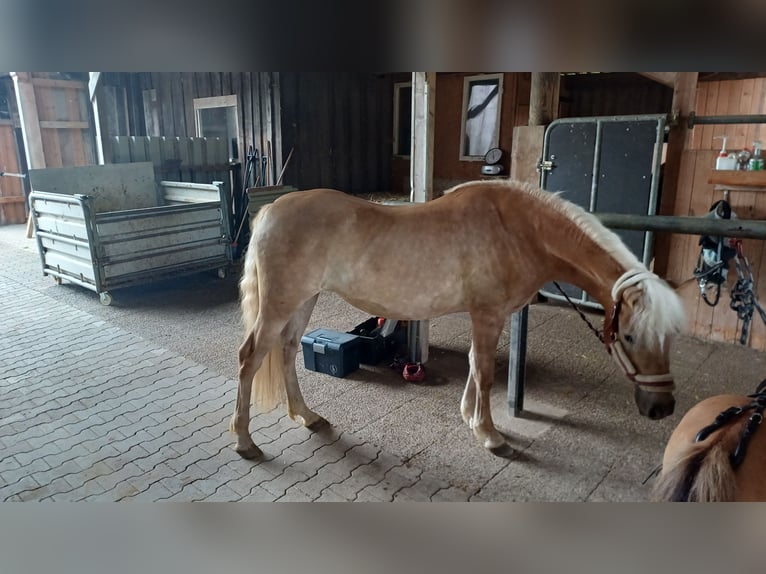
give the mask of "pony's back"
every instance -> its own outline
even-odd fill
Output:
[[[686,413],[672,434],[665,449],[662,472],[655,482],[651,497],[655,501],[723,502],[728,501],[766,501],[766,482],[761,478],[766,470],[766,429],[761,429],[753,434],[748,444],[746,454],[740,466],[735,469],[729,459],[737,447],[746,424],[753,411],[747,409],[698,443],[694,439],[701,430],[714,422],[719,414],[731,407],[742,407],[752,403],[752,398],[739,395],[719,395],[703,400]]]

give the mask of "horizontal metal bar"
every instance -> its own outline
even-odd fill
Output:
[[[697,124],[766,124],[766,115],[762,114],[715,116],[698,116],[692,111],[687,118],[687,125],[690,130]]]
[[[720,236],[757,239],[766,239],[766,220],[751,220],[733,219],[727,220],[702,217],[679,216],[641,215],[610,213],[593,213],[605,226],[610,228],[649,231],[662,231],[683,234]]]

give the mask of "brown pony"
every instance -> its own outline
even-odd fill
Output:
[[[756,432],[762,420],[762,412],[766,404],[765,380],[753,395],[718,395],[702,401],[689,410],[671,435],[664,454],[661,473],[653,489],[652,499],[656,501],[695,502],[751,501],[766,501],[766,480],[763,475],[766,468],[766,431]]]
[[[261,210],[254,220],[240,290],[246,337],[239,350],[239,380],[237,400],[230,427],[237,437],[236,451],[248,459],[262,455],[249,433],[251,395],[261,408],[269,409],[285,398],[289,416],[310,428],[327,422],[306,406],[298,384],[294,358],[320,291],[333,291],[364,312],[393,319],[422,320],[467,310],[473,326],[469,376],[461,401],[461,415],[483,447],[493,450],[505,448],[505,438],[495,429],[490,412],[490,389],[494,379],[494,360],[497,343],[507,317],[530,301],[548,280],[563,280],[583,288],[606,308],[604,339],[606,347],[635,386],[635,399],[640,413],[655,420],[670,415],[674,410],[673,379],[669,372],[669,341],[684,326],[684,313],[676,293],[641,264],[616,235],[605,228],[594,216],[556,195],[509,180],[472,182],[457,186],[438,199],[422,204],[392,206],[373,203],[334,190],[322,189],[288,194]],[[417,280],[404,280],[394,271],[402,266],[398,246],[408,246],[408,265],[419,270]]]

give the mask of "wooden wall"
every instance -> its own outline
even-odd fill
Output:
[[[117,135],[144,135],[174,137],[196,136],[193,103],[194,98],[238,95],[239,159],[244,165],[248,147],[252,146],[262,152],[272,147],[273,173],[278,175],[291,149],[295,148],[282,182],[301,189],[326,186],[356,193],[389,189],[389,176],[390,148],[392,113],[391,76],[367,73],[176,72],[170,73],[105,74],[103,79],[108,95],[102,125],[107,137]]]
[[[15,95],[12,81],[9,76],[0,78],[0,171],[11,173],[22,173],[26,171],[22,165],[23,151],[23,143],[19,144],[18,134],[20,134],[19,120],[16,108]],[[0,225],[7,224],[22,223],[26,221],[25,198],[23,180],[7,176],[0,178]]]
[[[391,164],[393,140],[393,82],[391,74],[355,73],[343,72],[321,73],[280,73],[283,153],[286,157],[291,148],[295,148],[285,179],[286,183],[301,189],[316,187],[332,187],[357,194],[391,190]]]
[[[435,195],[439,195],[448,188],[462,182],[481,178],[480,168],[484,164],[480,161],[459,160],[464,77],[479,74],[471,71],[471,73],[437,73],[436,88],[433,183]],[[510,173],[510,162],[513,139],[513,128],[519,125],[526,125],[528,121],[531,73],[505,73],[503,79],[503,93],[501,105],[501,121],[499,137],[499,147],[505,152],[502,162],[505,174]],[[392,163],[392,188],[395,193],[407,194],[409,190],[409,177],[410,161],[405,158],[393,158]],[[406,81],[410,78],[397,78],[397,81]],[[390,97],[393,101],[393,86]],[[392,148],[389,144],[389,156]]]
[[[731,152],[750,146],[755,139],[766,138],[766,125],[696,125],[688,135],[686,149],[683,153],[673,215],[701,216],[707,213],[713,202],[723,198],[723,193],[708,182],[721,142],[716,136],[729,135],[728,147]],[[691,333],[705,339],[734,342],[738,339],[738,325],[735,312],[729,308],[730,294],[728,290],[722,291],[720,304],[713,308],[706,305],[699,295],[699,290],[692,276],[699,251],[698,236],[671,235],[668,264],[665,275],[677,288],[687,309]],[[766,78],[750,78],[741,80],[700,82],[698,86],[695,113],[701,115],[766,114]],[[762,191],[730,191],[730,201],[733,209],[742,219],[766,219],[766,189]],[[744,240],[744,251],[751,263],[760,301],[766,303],[766,250],[762,240]],[[766,351],[766,327],[756,313],[752,322],[751,346]],[[729,287],[734,284],[736,273],[732,269],[729,274]]]
[[[561,76],[559,117],[581,117],[623,115],[669,113],[671,109],[673,89],[634,73],[602,73],[594,74],[565,75]]]

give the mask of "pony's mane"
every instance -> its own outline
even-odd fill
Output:
[[[573,242],[586,238],[592,240],[611,256],[626,270],[647,271],[645,267],[616,234],[607,228],[591,213],[562,197],[562,192],[549,192],[529,184],[509,179],[466,183],[456,186],[444,193],[450,193],[469,186],[494,187],[503,187],[529,196],[573,222],[582,233],[582,238],[572,237]],[[635,339],[646,344],[657,340],[661,345],[666,336],[682,332],[685,326],[685,313],[682,303],[674,291],[662,279],[652,274],[637,285],[643,290],[643,296],[636,305],[631,317],[631,325],[622,326],[630,330]]]

